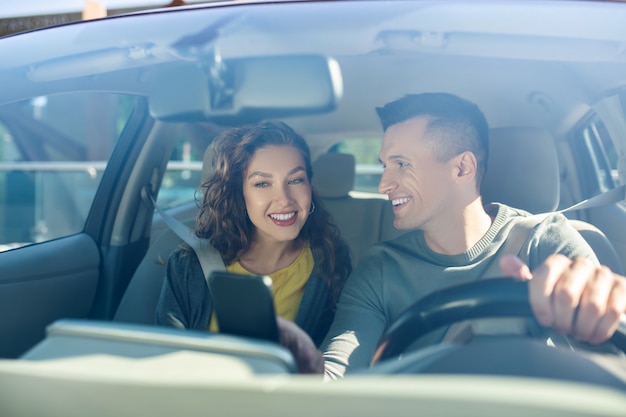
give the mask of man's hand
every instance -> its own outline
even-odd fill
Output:
[[[518,258],[512,255],[504,255],[500,260],[500,266],[505,275],[529,280],[529,296],[532,309],[540,324],[553,327],[562,333],[572,337],[577,340],[595,344],[601,343],[609,339],[618,327],[621,317],[626,311],[626,278],[614,273],[607,267],[598,265],[585,258],[570,259],[563,255],[557,254],[547,258],[545,262],[531,272],[528,267]]]
[[[280,336],[280,344],[290,350],[296,361],[300,373],[313,374],[324,374],[324,360],[321,352],[316,347],[314,343],[305,331],[292,322],[277,315],[277,320]]]

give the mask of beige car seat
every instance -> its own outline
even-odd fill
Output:
[[[381,239],[382,213],[385,205],[389,205],[389,201],[378,198],[353,198],[349,193],[353,190],[355,181],[355,159],[352,154],[338,153],[326,153],[318,157],[313,164],[313,177],[312,184],[318,192],[323,203],[330,213],[342,236],[351,249],[352,262],[354,266],[368,248],[374,243]]]
[[[552,211],[558,209],[560,194],[560,172],[557,151],[553,136],[547,130],[536,128],[520,127],[518,128],[498,128],[490,130],[490,155],[482,189],[483,203],[499,202],[528,211],[535,214]],[[603,232],[591,224],[580,220],[570,220],[571,225],[583,236],[593,249],[601,263],[620,273],[624,270],[621,262],[613,246]]]

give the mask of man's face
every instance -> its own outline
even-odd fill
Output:
[[[431,146],[425,140],[425,130],[427,126],[427,117],[415,117],[389,127],[384,135],[379,157],[384,167],[384,171],[379,184],[379,192],[387,194],[392,203],[395,218],[394,225],[397,229],[421,229],[426,230],[431,226],[436,225],[438,220],[445,221],[445,214],[449,209],[453,173],[451,164],[437,161]]]

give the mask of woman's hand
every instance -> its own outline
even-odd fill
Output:
[[[290,350],[296,361],[300,373],[307,374],[324,374],[324,360],[322,354],[317,348],[311,338],[299,327],[294,323],[277,315],[277,322],[280,335],[280,344]]]

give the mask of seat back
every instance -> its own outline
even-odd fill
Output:
[[[484,203],[499,202],[534,213],[540,213],[553,211],[558,208],[560,192],[560,181],[558,156],[553,136],[546,130],[536,128],[521,127],[517,128],[498,128],[490,130],[490,153],[487,170],[481,191]],[[570,224],[584,237],[596,254],[600,262],[617,272],[622,273],[624,269],[614,248],[604,233],[591,224],[578,220],[570,220]]]
[[[167,229],[154,239],[146,254],[133,275],[126,289],[114,316],[114,321],[144,324],[154,324],[156,307],[165,275],[165,268],[168,256],[184,242],[171,230]]]
[[[570,219],[569,222],[583,237],[592,248],[596,254],[601,264],[607,266],[613,271],[622,275],[624,275],[624,268],[621,260],[615,249],[605,234],[597,227],[585,221]]]
[[[490,130],[490,154],[488,165],[481,192],[484,202],[499,202],[537,214],[557,209],[560,191],[559,165],[555,142],[551,134],[543,129],[522,127],[524,128],[499,128]]]
[[[156,307],[165,275],[167,259],[171,253],[180,247],[184,242],[169,227],[165,227],[163,219],[156,213],[153,222],[153,232],[157,231],[156,236],[153,237],[149,248],[130,281],[117,309],[113,321],[147,324],[154,324]],[[194,227],[198,210],[198,204],[194,201],[167,211],[169,214],[189,227]],[[209,145],[205,151],[203,158],[202,173],[202,179],[207,178],[212,169],[212,149]]]
[[[314,174],[312,184],[318,192],[324,205],[330,213],[342,236],[351,249],[353,267],[369,247],[381,238],[382,215],[384,207],[390,203],[386,200],[375,198],[354,198],[349,194],[353,190],[355,179],[355,159],[353,155],[341,153],[326,153],[318,157],[313,164],[313,170]]]

